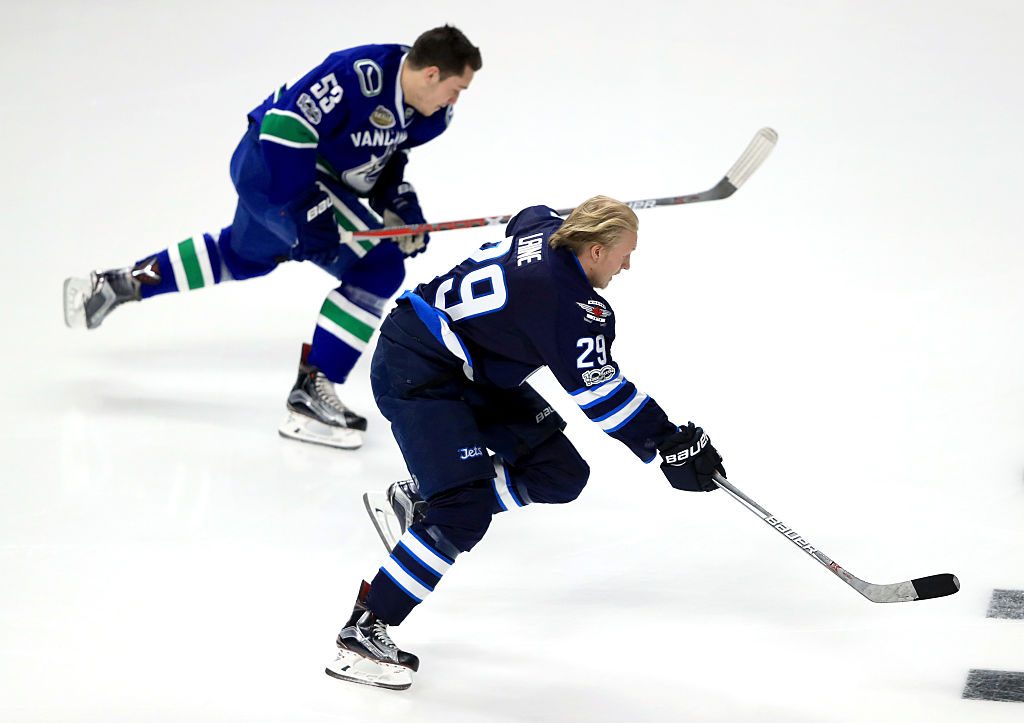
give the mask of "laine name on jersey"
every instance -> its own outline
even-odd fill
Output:
[[[533,206],[522,211],[508,223],[505,240],[483,245],[475,254],[452,270],[404,296],[424,322],[424,331],[462,361],[466,375],[507,389],[518,385],[541,366],[547,366],[588,417],[647,463],[656,457],[656,443],[676,430],[658,404],[627,380],[612,357],[616,319],[609,304],[594,290],[575,255],[566,248],[551,249],[547,241],[563,222],[548,206]]]

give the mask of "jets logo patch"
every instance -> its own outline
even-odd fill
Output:
[[[601,324],[605,324],[614,313],[603,302],[595,300],[589,300],[585,303],[583,302],[576,302],[579,307],[585,311],[586,322],[595,322]]]

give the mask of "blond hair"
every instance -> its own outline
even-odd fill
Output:
[[[622,231],[636,232],[638,228],[638,218],[632,209],[624,203],[603,195],[598,195],[588,199],[574,209],[568,216],[563,224],[549,239],[550,248],[566,247],[577,255],[584,249],[593,243],[607,248],[614,245],[620,240]]]

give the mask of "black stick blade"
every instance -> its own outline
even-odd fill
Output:
[[[736,192],[737,188],[728,177],[723,177],[713,188],[696,194],[669,199],[669,205],[674,205],[684,203],[702,202],[727,198]]]
[[[960,584],[956,576],[948,573],[944,573],[916,579],[911,581],[919,600],[936,598],[951,595],[960,590]]]

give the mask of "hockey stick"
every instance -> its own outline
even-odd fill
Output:
[[[787,538],[810,555],[846,583],[872,602],[882,603],[903,602],[936,598],[954,594],[960,589],[959,581],[954,574],[944,573],[892,584],[879,584],[869,583],[854,576],[816,548],[792,528],[782,523],[773,515],[730,483],[725,477],[716,472],[714,476],[715,482],[730,495]]]
[[[710,189],[696,194],[631,201],[626,204],[635,210],[724,199],[735,193],[760,166],[772,151],[778,139],[777,132],[767,127],[759,130],[740,157],[718,183]],[[493,225],[503,225],[511,219],[512,214],[451,221],[356,231],[345,235],[354,239],[414,235],[426,232],[434,232]],[[570,208],[555,211],[560,216],[565,216],[574,209]]]

